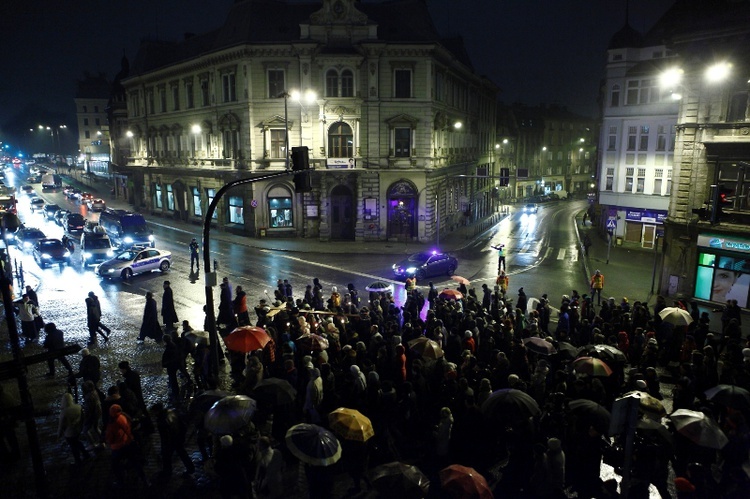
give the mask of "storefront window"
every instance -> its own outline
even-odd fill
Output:
[[[193,211],[194,215],[199,217],[202,216],[202,211],[200,195],[200,190],[196,187],[192,187],[193,207]]]
[[[215,189],[206,189],[208,205],[210,205],[215,197],[215,193],[216,193]],[[212,220],[213,219],[217,219],[218,217],[218,210],[215,210],[213,214]]]
[[[699,253],[698,266],[696,277],[695,297],[724,304],[729,300],[736,300],[740,307],[747,308],[748,304],[748,295],[750,291],[750,262],[744,258],[706,253]]]
[[[174,198],[173,187],[171,184],[166,186],[167,198],[167,209],[171,211],[175,211],[175,205]]]
[[[162,189],[160,184],[156,183],[155,182],[154,187],[154,201],[155,207],[160,209],[163,207],[162,196]]]
[[[293,227],[292,197],[268,197],[270,221],[269,226],[272,228],[289,227]]]
[[[244,207],[243,198],[239,196],[229,196],[229,219],[230,223],[236,224],[240,224],[244,225]]]

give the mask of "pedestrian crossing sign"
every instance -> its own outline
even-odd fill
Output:
[[[607,222],[607,229],[615,229],[616,227],[616,221],[617,220],[609,218]]]

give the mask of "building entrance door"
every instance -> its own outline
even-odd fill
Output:
[[[355,233],[354,229],[355,227],[354,204],[353,195],[350,189],[345,186],[340,185],[335,187],[331,192],[330,201],[330,221],[331,239],[340,240],[354,240]]]

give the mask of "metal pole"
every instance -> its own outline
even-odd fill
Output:
[[[608,239],[607,258],[606,263],[609,264],[611,246],[612,244],[613,232],[610,230],[608,230]]]
[[[5,270],[10,270],[12,276],[12,270],[4,268],[0,275],[0,293],[2,297],[6,321],[13,357],[18,369],[17,382],[19,390],[20,400],[23,411],[23,418],[25,422],[34,472],[36,485],[37,497],[48,497],[46,474],[35,421],[33,414],[33,401],[29,387],[26,373],[27,369],[23,362],[23,352],[21,348],[13,306],[13,302],[10,290],[12,283]],[[0,224],[0,235],[5,243],[5,223]],[[10,266],[10,257],[7,253],[8,249],[6,243],[6,265]]]
[[[435,195],[436,203],[436,249],[439,249],[440,241],[440,219],[439,198],[439,185]]]
[[[651,293],[652,295],[654,291],[655,283],[657,268],[658,256],[659,258],[658,248],[659,236],[657,235],[655,240],[654,257],[653,269],[652,274]]]
[[[277,177],[292,175],[291,171],[281,171],[255,177],[236,180],[225,185],[218,191],[209,205],[203,224],[203,254],[205,274],[206,320],[207,333],[209,333],[211,374],[218,375],[219,365],[219,343],[214,307],[213,287],[217,284],[216,270],[211,271],[210,242],[210,234],[211,222],[217,206],[224,194],[230,189],[239,185],[248,184]]]
[[[288,99],[289,95],[287,91],[283,92],[284,104],[284,109],[285,131],[285,169],[289,171],[290,165],[289,137],[288,114]]]

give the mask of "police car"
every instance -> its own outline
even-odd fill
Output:
[[[96,268],[96,272],[100,277],[107,278],[119,277],[124,280],[128,279],[134,275],[157,270],[162,272],[166,272],[170,269],[171,263],[171,252],[142,246],[134,246],[129,249],[121,252],[113,258],[102,263]]]

